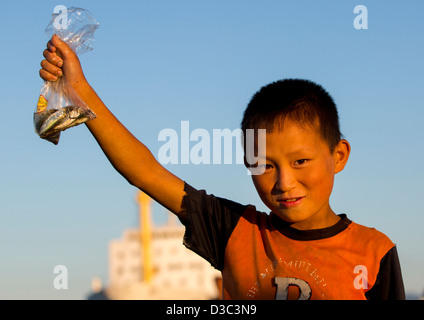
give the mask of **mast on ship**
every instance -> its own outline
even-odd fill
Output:
[[[141,252],[142,262],[141,277],[142,281],[147,283],[151,283],[153,276],[152,249],[151,243],[152,238],[151,219],[151,211],[152,199],[148,195],[141,191],[139,191],[136,198],[139,205],[139,219],[140,223],[139,230],[140,239],[139,237]]]

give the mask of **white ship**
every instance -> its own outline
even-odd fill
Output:
[[[128,229],[123,232],[122,238],[110,241],[108,249],[109,262],[108,269],[108,286],[103,289],[99,278],[94,278],[92,284],[92,293],[88,299],[133,300],[205,300],[218,299],[220,292],[221,274],[205,260],[185,247],[182,242],[185,228],[176,222],[176,218],[171,212],[167,225],[153,227],[151,220],[152,199],[140,191],[137,196],[139,207],[140,224],[139,229]]]

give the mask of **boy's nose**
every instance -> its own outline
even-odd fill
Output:
[[[275,185],[275,188],[279,191],[284,193],[289,191],[294,188],[296,184],[296,180],[294,175],[292,171],[288,169],[284,170],[277,170],[277,177]]]

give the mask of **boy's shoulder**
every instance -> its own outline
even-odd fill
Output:
[[[348,227],[348,229],[351,233],[351,236],[361,243],[365,245],[375,246],[377,244],[381,246],[385,247],[389,249],[395,245],[388,236],[384,233],[380,231],[373,227],[368,227],[358,223],[352,221]]]

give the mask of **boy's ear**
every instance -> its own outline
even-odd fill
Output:
[[[348,160],[350,153],[351,148],[349,143],[346,139],[342,139],[338,144],[335,149],[334,153],[335,161],[335,173],[337,173],[343,170]]]

